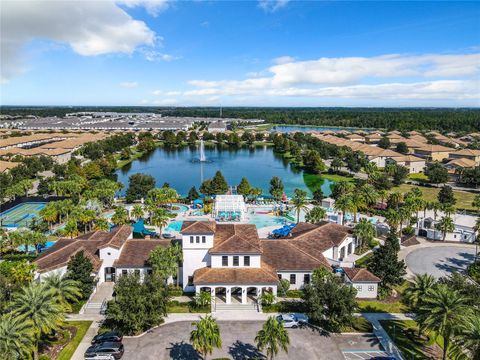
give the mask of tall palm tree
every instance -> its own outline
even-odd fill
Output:
[[[342,225],[344,225],[346,212],[351,210],[352,206],[351,197],[348,195],[342,195],[336,200],[334,205],[335,209],[342,212],[343,213],[342,220]]]
[[[441,284],[436,286],[429,292],[427,297],[423,300],[423,304],[417,313],[417,320],[422,330],[428,329],[438,335],[442,336],[444,340],[443,356],[443,360],[447,360],[447,353],[453,336],[457,326],[462,322],[462,317],[466,310],[466,300],[457,290],[450,290],[446,284]]]
[[[155,209],[152,216],[152,220],[151,220],[153,225],[159,228],[159,234],[161,234],[164,227],[168,225],[169,218],[165,209],[161,208],[156,208],[158,209]]]
[[[39,340],[42,334],[46,334],[58,329],[63,322],[64,318],[63,313],[63,308],[58,302],[54,291],[46,286],[46,284],[40,284],[34,283],[22,289],[13,299],[11,308],[14,316],[22,316],[31,320],[33,324],[34,337],[34,359],[38,359],[38,346]]]
[[[100,217],[96,219],[94,225],[94,230],[104,231],[108,231],[109,229],[109,225],[108,220],[102,217]]]
[[[135,204],[132,209],[131,212],[132,217],[136,220],[137,220],[141,219],[144,215],[144,210],[142,206],[143,205]]]
[[[428,295],[432,290],[436,283],[436,281],[434,277],[428,274],[421,274],[415,276],[412,282],[409,282],[408,286],[404,293],[404,297],[413,312],[417,312],[420,307],[423,306],[423,302],[428,296]]]
[[[369,221],[365,218],[361,218],[357,224],[354,229],[354,233],[359,241],[358,242],[357,246],[361,246],[365,242],[369,245],[371,244],[376,234],[375,230],[375,226]]]
[[[357,221],[357,215],[358,211],[366,205],[366,201],[364,195],[364,194],[359,191],[355,191],[349,195],[351,199],[351,210],[354,216],[353,220],[355,224]]]
[[[358,189],[359,192],[362,196],[364,200],[366,206],[371,206],[375,205],[380,198],[380,194],[376,190],[374,186],[370,184],[365,184]]]
[[[397,230],[401,220],[400,215],[397,210],[392,209],[388,209],[385,214],[386,221],[389,225],[389,226],[395,230],[395,233]]]
[[[307,206],[308,203],[306,198],[307,194],[306,192],[300,189],[295,189],[293,198],[291,200],[293,209],[294,209],[297,215],[297,224],[299,221],[300,213],[303,209],[305,211],[308,209]]]
[[[455,229],[455,225],[453,221],[450,217],[446,216],[444,218],[443,216],[437,224],[436,223],[436,228],[441,231],[442,231],[443,235],[443,241],[445,241],[447,232],[453,232]]]
[[[45,278],[45,283],[48,288],[52,290],[57,298],[60,305],[64,308],[66,312],[71,312],[71,307],[70,303],[72,303],[76,301],[82,297],[82,294],[79,288],[79,284],[77,281],[66,278],[57,273],[54,273]]]
[[[63,230],[66,236],[69,236],[71,239],[79,235],[78,226],[76,220],[72,219],[71,219],[67,221]]]
[[[7,314],[0,317],[0,354],[2,358],[6,360],[29,359],[34,349],[34,333],[31,320],[24,316],[12,316],[11,314]]]
[[[51,228],[53,223],[57,221],[58,217],[58,213],[57,209],[53,206],[49,205],[52,203],[50,203],[42,209],[40,210],[39,214],[43,220],[47,222],[49,226],[50,230]]]
[[[257,334],[255,338],[256,345],[260,351],[266,350],[267,357],[271,360],[278,354],[280,348],[288,354],[288,346],[290,342],[288,332],[278,320],[274,316],[270,316],[264,324],[262,328]]]
[[[451,356],[452,354],[456,360],[480,360],[480,315],[471,313],[465,316],[460,324],[453,342],[452,343]]]
[[[215,319],[211,315],[207,315],[204,317],[200,317],[199,321],[193,323],[191,324],[197,328],[192,330],[190,334],[190,341],[195,350],[202,355],[204,359],[207,359],[207,355],[212,353],[214,348],[221,348],[222,344],[219,327]]]
[[[306,222],[314,224],[318,223],[324,219],[325,219],[326,215],[326,210],[319,206],[315,206],[306,214],[305,218]]]

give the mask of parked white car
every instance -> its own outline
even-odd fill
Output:
[[[303,314],[299,314],[294,313],[290,314],[281,314],[277,316],[277,320],[282,323],[285,328],[296,328],[303,325],[308,323],[308,317]]]

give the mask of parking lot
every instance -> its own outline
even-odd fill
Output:
[[[333,360],[360,359],[360,357],[348,357],[354,352],[372,353],[371,357],[378,356],[381,349],[376,338],[371,335],[341,335],[320,333],[317,329],[303,328],[301,329],[288,329],[290,339],[289,354],[281,353],[275,359],[318,359]],[[190,322],[177,322],[162,326],[139,338],[124,338],[125,353],[124,359],[132,360],[155,359],[200,360],[200,358],[189,342],[189,334],[193,328]],[[219,322],[222,342],[222,349],[215,349],[213,353],[209,358],[217,358],[224,357],[239,360],[255,358],[265,358],[263,354],[256,348],[254,340],[256,334],[261,328],[264,322],[258,321],[232,321],[230,322]],[[370,357],[362,357],[363,360]]]

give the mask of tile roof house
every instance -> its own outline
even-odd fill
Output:
[[[382,280],[370,272],[366,269],[362,268],[343,268],[344,278],[345,282],[351,284],[357,291],[356,298],[377,298],[378,285],[380,282]]]
[[[480,150],[468,149],[462,149],[450,153],[449,158],[450,159],[466,159],[470,160],[474,162],[476,166],[480,166]]]
[[[449,154],[455,150],[451,148],[440,145],[425,144],[425,146],[420,148],[414,148],[414,155],[418,157],[424,158],[431,161],[441,161],[449,157]]]
[[[66,272],[68,263],[72,257],[79,252],[83,252],[92,262],[94,272],[98,277],[100,282],[107,281],[111,281],[112,270],[114,262],[120,255],[125,244],[132,236],[132,231],[130,226],[124,225],[116,228],[109,232],[101,231],[97,231],[85,234],[73,239],[60,239],[50,248],[41,254],[34,262],[37,267],[37,277],[42,278],[54,272],[62,274]]]

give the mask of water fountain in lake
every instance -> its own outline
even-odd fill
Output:
[[[205,149],[204,142],[202,139],[200,142],[199,153],[199,157],[191,160],[193,161],[191,162],[208,163],[212,161],[208,159],[207,160],[205,153]]]
[[[204,145],[203,138],[200,142],[200,154],[199,161],[201,162],[205,162],[206,160],[206,158],[204,149]]]

